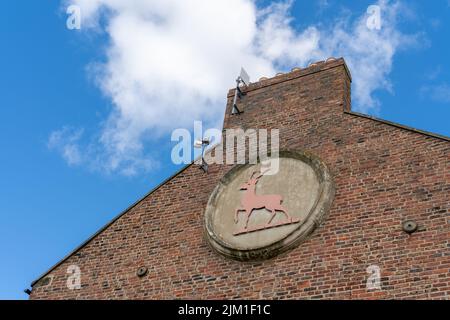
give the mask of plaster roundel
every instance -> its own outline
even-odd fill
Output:
[[[214,249],[225,256],[239,260],[259,260],[272,257],[301,243],[323,220],[331,205],[334,195],[334,187],[331,176],[326,166],[317,156],[304,152],[280,151],[277,173],[269,175],[261,163],[253,164],[237,165],[226,174],[215,188],[210,196],[205,212],[205,219],[206,235],[209,242]]]

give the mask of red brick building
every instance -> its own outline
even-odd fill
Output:
[[[307,152],[320,158],[330,171],[334,184],[335,194],[329,211],[323,221],[304,241],[287,251],[266,260],[243,262],[224,257],[211,248],[205,235],[204,212],[211,194],[219,181],[233,167],[229,165],[210,165],[208,173],[202,173],[196,164],[188,165],[121,214],[33,283],[30,299],[169,299],[178,298],[211,299],[232,298],[303,299],[364,299],[379,298],[450,299],[450,144],[448,138],[352,112],[350,98],[351,77],[343,59],[331,59],[248,85],[242,101],[243,114],[231,115],[234,90],[229,91],[223,128],[278,128],[280,132],[280,149]],[[380,279],[379,288],[367,288],[373,265],[379,270]],[[74,270],[71,265],[80,270],[79,288],[69,288],[67,284]],[[411,221],[412,225],[404,226],[404,221]]]

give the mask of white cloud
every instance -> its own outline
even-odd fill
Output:
[[[48,148],[60,152],[63,157],[70,166],[78,165],[82,163],[82,158],[78,143],[83,134],[83,129],[74,129],[69,127],[65,127],[60,130],[55,131],[51,133],[47,144]]]
[[[319,30],[313,26],[307,28],[301,31],[294,30],[291,25],[292,18],[289,14],[291,2],[283,2],[273,4],[266,8],[259,11],[258,14],[259,22],[257,32],[255,35],[255,42],[253,46],[255,55],[262,58],[273,67],[281,67],[297,65],[303,65],[310,61],[323,56],[320,40],[321,35]]]
[[[112,101],[113,109],[101,130],[100,138],[88,147],[90,154],[104,170],[133,174],[152,167],[144,146],[176,127],[192,127],[193,120],[202,120],[212,126],[220,126],[224,112],[225,94],[232,84],[242,64],[254,80],[294,66],[305,66],[309,61],[325,59],[330,56],[345,56],[354,77],[353,95],[354,108],[364,112],[375,109],[380,105],[374,97],[374,91],[381,89],[392,89],[388,77],[391,70],[394,56],[401,47],[411,42],[411,38],[404,35],[396,28],[396,16],[402,12],[399,2],[379,1],[382,11],[382,30],[367,30],[365,11],[354,23],[348,23],[345,17],[340,17],[331,25],[322,27],[310,26],[302,30],[296,30],[292,25],[293,19],[290,14],[291,1],[278,3],[258,9],[252,0],[218,0],[213,1],[185,0],[71,0],[82,8],[82,28],[88,33],[104,27],[110,41],[105,53],[106,62],[91,68],[102,90]],[[104,19],[106,25],[100,27],[100,16]]]
[[[421,93],[422,97],[428,97],[437,102],[444,103],[450,103],[450,85],[446,83],[440,83],[442,84],[434,85],[427,85],[422,87],[421,89]]]
[[[425,77],[426,79],[431,81],[435,80],[441,75],[442,71],[442,67],[440,64],[432,69],[426,72]]]
[[[329,9],[330,4],[329,4],[328,0],[317,0],[317,5],[319,9],[319,13],[323,13],[323,11],[325,11],[328,7]]]
[[[329,54],[343,56],[346,60],[352,73],[353,81],[353,108],[362,112],[373,112],[377,114],[380,104],[373,94],[378,90],[385,90],[392,91],[392,86],[389,77],[396,53],[402,49],[406,49],[416,44],[417,35],[405,35],[397,29],[397,19],[405,9],[400,2],[381,1],[377,2],[381,9],[381,30],[369,30],[366,25],[367,15],[363,15],[350,25],[345,19],[341,19],[328,34],[324,34],[321,40],[323,51]]]

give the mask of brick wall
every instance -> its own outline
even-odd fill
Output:
[[[224,258],[210,249],[204,237],[203,212],[211,191],[231,166],[211,165],[208,174],[204,174],[194,165],[189,166],[159,187],[97,234],[35,283],[30,299],[162,299],[183,298],[206,299],[229,298],[312,298],[345,299],[391,298],[450,299],[450,144],[448,139],[423,133],[361,116],[350,111],[350,76],[342,59],[321,63],[253,84],[248,89],[242,105],[246,109],[241,115],[230,115],[233,91],[229,91],[224,123],[225,128],[280,128],[280,148],[294,150],[300,149],[314,153],[326,163],[332,172],[336,186],[336,195],[327,219],[310,237],[297,248],[265,262],[238,262]],[[379,266],[381,273],[381,290],[366,290],[368,275],[366,269],[371,265]],[[81,289],[71,290],[66,287],[69,265],[78,265],[81,271]],[[420,230],[410,235],[402,231],[402,222],[408,219],[418,222]],[[141,265],[149,268],[148,274],[140,278],[135,273]]]

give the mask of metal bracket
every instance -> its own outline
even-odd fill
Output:
[[[143,266],[139,268],[138,269],[136,273],[138,277],[142,277],[146,275],[148,272],[148,268],[144,266]]]
[[[199,167],[200,169],[204,171],[204,173],[208,173],[208,165],[205,161],[203,157],[202,158],[202,162]]]
[[[199,148],[201,148],[201,162],[199,166],[199,168],[203,170],[205,172],[203,173],[208,173],[208,165],[205,160],[204,157],[205,151],[205,147],[209,145],[210,143],[210,141],[207,137],[206,139],[198,140],[194,143],[194,147]]]
[[[236,88],[234,97],[233,102],[232,114],[239,114],[243,112],[243,111],[238,108],[237,103],[238,98],[243,99],[241,98],[247,94],[241,90],[241,86],[239,85],[244,84],[242,85],[247,86],[249,82],[249,77],[246,71],[242,68],[241,67],[241,72],[237,79],[236,80]]]
[[[402,226],[403,231],[409,234],[411,234],[418,230],[418,226],[416,222],[412,220],[408,220],[403,223]]]

